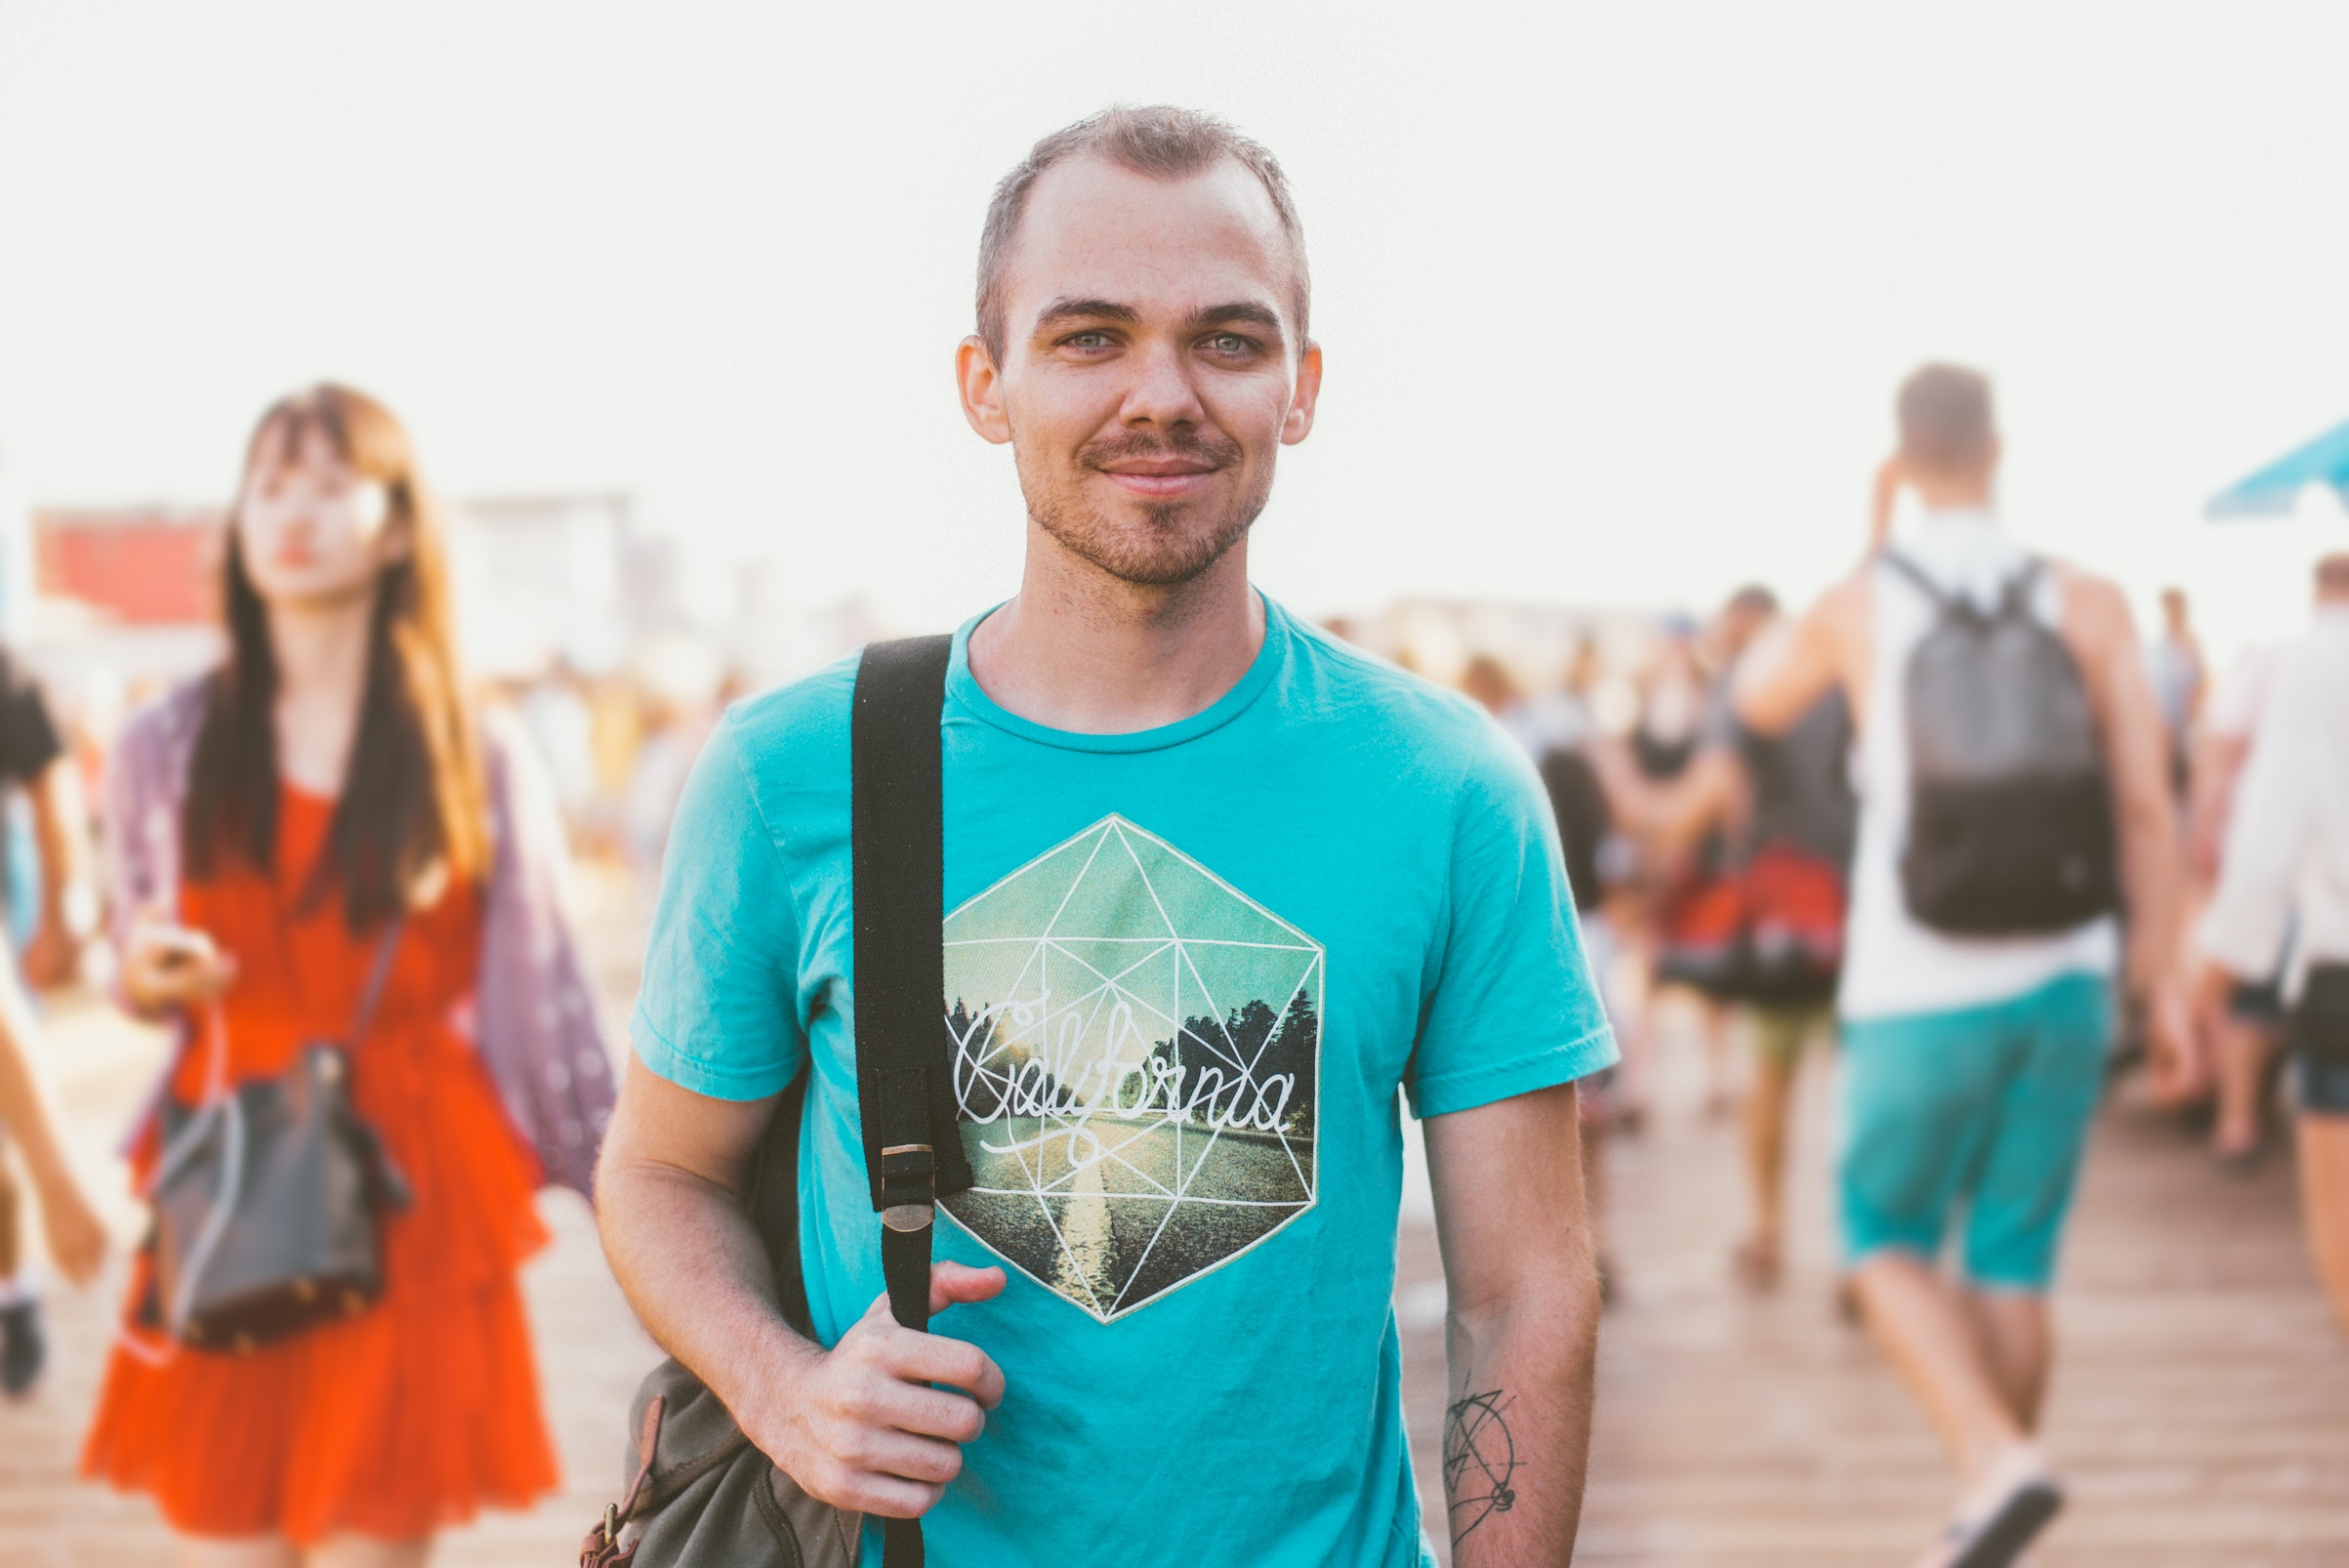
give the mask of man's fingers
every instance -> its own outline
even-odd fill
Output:
[[[959,1392],[931,1387],[927,1384],[886,1380],[870,1395],[871,1419],[913,1436],[957,1444],[972,1441],[984,1430],[985,1413],[974,1400]]]
[[[844,1490],[844,1494],[824,1500],[852,1511],[868,1513],[885,1517],[919,1518],[935,1505],[944,1492],[941,1485],[910,1481],[891,1475],[868,1472],[856,1476]]]
[[[1006,1387],[1003,1375],[992,1359],[974,1345],[949,1338],[900,1329],[886,1347],[886,1363],[891,1374],[908,1382],[942,1382],[967,1391],[985,1408],[991,1410],[1000,1404]]]
[[[1007,1275],[1001,1267],[975,1268],[942,1259],[932,1264],[930,1280],[930,1312],[940,1314],[953,1304],[975,1302],[993,1299],[1007,1287]]]

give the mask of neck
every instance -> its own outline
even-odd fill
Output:
[[[1076,733],[1129,733],[1178,722],[1211,706],[1242,679],[1256,659],[1265,635],[1262,603],[1247,582],[1245,538],[1197,578],[1177,585],[1137,585],[1120,581],[1071,554],[1031,521],[1025,570],[1019,595],[980,624],[971,637],[968,652],[972,676],[992,701],[1030,722]]]
[[[320,793],[339,793],[344,768],[356,728],[366,677],[373,593],[367,592],[333,600],[268,605],[267,620],[276,678],[275,716],[280,772],[297,785]]]
[[[1918,472],[1911,476],[1923,509],[1929,512],[1963,511],[1989,511],[1992,505],[1993,487],[1989,475],[1946,475]]]

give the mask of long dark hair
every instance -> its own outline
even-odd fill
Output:
[[[360,392],[324,384],[280,399],[262,416],[248,446],[238,505],[267,447],[292,462],[308,437],[322,439],[358,476],[383,484],[390,502],[385,528],[404,531],[407,549],[380,569],[375,585],[360,711],[339,801],[305,900],[339,886],[350,929],[363,932],[406,906],[442,874],[475,880],[487,872],[489,829],[480,755],[457,659],[445,542],[437,513],[418,476],[409,437],[389,410]],[[273,869],[278,822],[279,784],[274,711],[278,675],[264,603],[248,573],[233,519],[224,549],[224,610],[228,642],[227,658],[212,678],[193,754],[183,827],[185,867],[191,879],[204,880],[232,859],[267,873]]]

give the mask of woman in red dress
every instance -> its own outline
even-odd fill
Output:
[[[193,1568],[421,1564],[433,1532],[489,1506],[524,1506],[556,1482],[516,1268],[546,1239],[532,1204],[541,1170],[470,1037],[493,846],[482,740],[454,657],[443,544],[399,425],[377,402],[324,386],[270,408],[255,433],[226,553],[227,663],[203,686],[177,824],[111,824],[117,835],[177,830],[174,906],[136,911],[123,943],[124,996],[142,1013],[181,1017],[185,1043],[164,1093],[191,1106],[215,1084],[280,1074],[307,1042],[345,1039],[373,961],[395,916],[404,916],[375,1021],[351,1048],[352,1098],[413,1191],[411,1203],[381,1218],[385,1294],[363,1312],[238,1354],[176,1344],[138,1319],[149,1273],[144,1259],[83,1459],[89,1474],[154,1496]],[[151,1134],[138,1152],[143,1177],[153,1166]]]

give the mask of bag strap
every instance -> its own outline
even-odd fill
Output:
[[[935,1199],[974,1183],[958,1132],[949,1031],[944,1017],[942,756],[940,719],[952,640],[934,637],[871,644],[860,659],[851,712],[854,1036],[861,1130],[874,1208],[882,1218],[882,1260],[892,1315],[904,1327],[927,1331]],[[925,1558],[920,1520],[886,1521],[885,1568],[919,1568]]]
[[[407,922],[407,913],[403,908],[392,916],[379,942],[355,1008],[352,1021],[344,1044],[346,1052],[353,1053],[372,1023],[388,985],[397,949]]]

